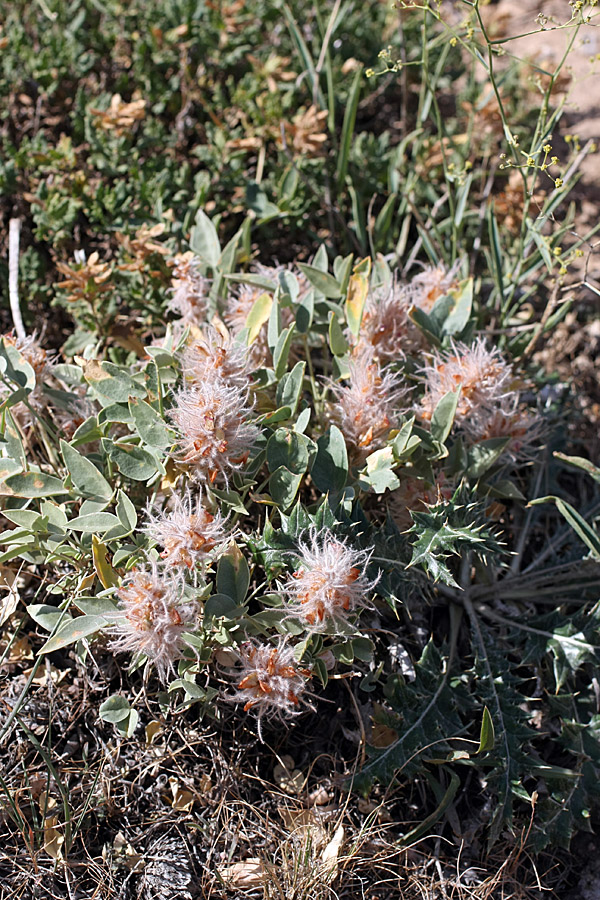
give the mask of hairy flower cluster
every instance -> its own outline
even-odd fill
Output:
[[[194,504],[190,495],[182,497],[176,494],[172,511],[151,515],[145,532],[165,549],[160,555],[167,567],[175,569],[192,569],[198,565],[204,568],[208,563],[222,555],[228,543],[229,535],[225,528],[225,520],[219,512],[212,514],[204,508],[199,500]]]
[[[374,360],[367,350],[349,360],[349,378],[343,383],[335,383],[331,385],[337,403],[332,407],[331,416],[339,426],[346,439],[352,446],[358,459],[363,459],[384,444],[390,431],[396,424],[401,411],[400,402],[406,393],[406,388],[402,385],[398,374],[384,369],[378,360]]]
[[[206,315],[208,285],[206,280],[200,272],[200,260],[190,251],[174,256],[172,261],[173,271],[171,287],[172,295],[167,309],[181,317],[181,323],[184,327],[189,326],[199,326],[204,322]]]
[[[453,343],[451,350],[443,353],[435,352],[431,357],[429,364],[422,368],[426,390],[421,402],[419,413],[424,420],[430,420],[438,403],[447,392],[461,390],[456,413],[456,421],[461,424],[469,417],[486,410],[496,411],[510,398],[514,396],[514,377],[511,366],[504,360],[498,348],[488,350],[483,338],[479,338],[470,346],[460,343]]]
[[[231,292],[227,298],[224,314],[224,320],[233,335],[237,335],[246,327],[248,318],[256,301],[265,293],[269,295],[272,291],[259,286],[247,284],[241,284]],[[264,321],[248,350],[251,361],[254,367],[260,367],[269,361],[271,355],[267,337],[268,331],[268,321]],[[277,285],[280,274],[288,271],[282,266],[270,267],[257,263],[254,273]],[[293,273],[298,284],[298,293],[297,302],[300,302],[310,288],[310,284],[304,275],[298,270],[293,269]],[[279,309],[283,328],[288,327],[294,319],[294,311],[288,306]]]
[[[215,372],[213,378],[183,389],[175,397],[175,406],[169,413],[180,433],[177,443],[179,461],[190,469],[198,480],[214,483],[218,478],[227,483],[232,470],[238,469],[246,462],[259,433],[259,429],[248,421],[251,410],[248,397],[248,390],[240,392],[238,387],[229,385]]]
[[[308,543],[300,540],[298,568],[285,583],[282,589],[287,601],[287,611],[294,617],[302,621],[308,629],[318,631],[349,624],[349,619],[359,608],[367,605],[367,599],[379,580],[370,579],[364,573],[373,551],[358,550],[348,545],[345,539],[339,540],[330,530],[326,529],[319,534],[314,530],[310,532]]]
[[[366,302],[361,323],[359,339],[354,352],[359,354],[369,348],[372,355],[376,356],[382,361],[399,361],[403,358],[411,343],[410,335],[414,328],[408,316],[411,305],[410,289],[395,282],[386,293],[371,293]]]
[[[285,638],[280,638],[278,646],[253,640],[243,643],[237,652],[238,659],[241,666],[240,677],[233,700],[244,704],[244,711],[253,710],[259,718],[299,714],[302,701],[311,672],[300,668],[295,658],[293,647],[287,644]]]
[[[198,614],[197,603],[183,599],[183,581],[178,577],[169,576],[164,572],[160,572],[156,563],[152,563],[150,568],[136,568],[129,572],[123,585],[117,592],[120,603],[120,611],[112,632],[117,638],[110,645],[116,652],[129,652],[145,654],[154,664],[163,683],[174,669],[174,663],[181,658],[183,646],[182,634],[195,628]]]
[[[457,261],[449,271],[442,263],[435,266],[428,266],[420,273],[413,278],[409,285],[410,305],[415,306],[428,314],[438,299],[458,286],[457,275],[461,261]]]
[[[422,419],[430,420],[437,404],[448,391],[460,390],[455,419],[462,432],[473,442],[496,438],[508,438],[508,443],[503,453],[514,460],[527,456],[532,446],[542,433],[542,424],[538,416],[525,409],[522,403],[517,381],[510,364],[506,362],[497,348],[488,351],[483,338],[479,338],[470,346],[459,343],[454,344],[450,352],[433,354],[429,363],[422,371],[425,380],[426,390],[418,411]]]
[[[184,351],[182,357],[182,366],[184,373],[193,384],[200,384],[209,379],[220,378],[231,387],[235,387],[244,394],[248,389],[252,365],[248,349],[245,345],[234,340],[214,327],[210,326],[205,328],[202,337],[192,342]]]
[[[251,285],[242,284],[228,295],[224,318],[233,335],[237,335],[245,328],[248,317],[255,303],[264,292],[262,288]],[[259,367],[265,364],[270,354],[267,337],[267,324],[266,321],[248,349],[249,356],[254,366]]]
[[[474,415],[463,422],[462,430],[473,443],[494,438],[509,439],[502,455],[509,457],[514,461],[525,459],[530,456],[534,445],[543,435],[544,427],[541,418],[521,405],[519,392],[515,392],[504,399],[502,406],[495,409],[479,409]]]

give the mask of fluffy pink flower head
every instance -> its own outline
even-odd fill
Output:
[[[394,427],[401,412],[400,402],[407,390],[401,384],[399,375],[390,371],[385,371],[381,364],[366,350],[350,360],[349,367],[350,373],[347,381],[331,385],[337,403],[332,406],[331,417],[339,426],[344,436],[353,447],[358,458],[363,459],[377,449],[384,445],[390,430]]]
[[[241,284],[236,290],[231,292],[227,299],[224,320],[234,336],[246,327],[246,322],[254,304],[265,291],[265,289],[251,285]],[[259,367],[265,364],[270,354],[267,337],[267,322],[262,325],[258,334],[248,349],[249,358],[255,367]]]
[[[303,694],[306,689],[307,680],[311,675],[310,671],[300,668],[295,658],[293,647],[287,644],[285,638],[280,638],[277,646],[267,643],[262,643],[255,639],[242,644],[237,653],[239,662],[241,666],[240,679],[237,683],[237,690],[233,697],[234,701],[244,703],[244,711],[253,710],[259,718],[288,715],[295,715],[299,713]]]
[[[461,261],[457,261],[449,271],[442,263],[437,266],[428,266],[420,273],[413,278],[409,286],[410,304],[417,307],[425,312],[429,313],[439,298],[458,286],[457,275]]]
[[[235,386],[231,387],[217,376],[189,389],[185,388],[176,395],[174,408],[169,413],[180,433],[178,441],[179,461],[191,469],[198,480],[208,480],[211,484],[220,478],[227,483],[232,470],[241,468],[246,461],[259,433],[258,428],[249,422],[251,410],[247,403],[247,392],[242,392]]]
[[[252,365],[247,347],[223,334],[214,327],[210,326],[204,330],[202,338],[193,341],[184,351],[182,357],[183,371],[193,384],[202,384],[205,380],[220,377],[229,385],[243,392],[248,390],[250,375]]]
[[[233,335],[239,334],[246,326],[249,315],[256,301],[264,294],[271,295],[274,290],[255,285],[241,284],[229,294],[226,303],[224,318]],[[270,360],[271,352],[268,343],[268,322],[265,321],[248,349],[249,356],[254,367],[260,367],[264,365]],[[277,285],[279,274],[285,270],[283,266],[269,267],[258,263],[255,268],[255,273]],[[294,318],[294,311],[289,307],[280,308],[282,328],[290,325]],[[297,270],[295,275],[299,285],[299,292],[298,301],[306,292],[308,283],[306,278]]]
[[[208,287],[207,281],[200,272],[200,261],[190,250],[185,253],[176,255],[172,261],[174,267],[172,278],[172,296],[167,309],[181,317],[181,323],[186,326],[191,325],[199,326],[205,321]]]
[[[411,304],[411,296],[407,287],[394,283],[386,293],[370,294],[365,305],[356,352],[363,352],[368,348],[370,353],[383,361],[397,361],[402,360],[411,341],[410,335],[414,327],[408,317]]]
[[[183,583],[181,579],[170,577],[159,571],[155,562],[149,568],[136,568],[129,572],[122,586],[117,592],[121,609],[118,619],[113,628],[113,634],[118,638],[109,645],[116,652],[144,653],[154,664],[161,680],[165,682],[176,661],[181,658],[183,646],[182,635],[196,626],[198,611],[196,603],[183,599]]]
[[[164,549],[161,556],[166,566],[176,569],[191,569],[198,565],[203,567],[222,554],[230,538],[225,528],[225,521],[218,510],[214,515],[207,511],[198,500],[195,506],[190,495],[183,497],[175,494],[173,510],[151,516],[146,531]]]
[[[332,627],[337,630],[340,625],[349,625],[349,616],[368,603],[364,600],[373,591],[378,579],[370,580],[364,572],[373,551],[357,550],[349,546],[345,540],[338,539],[328,528],[318,534],[313,528],[309,535],[309,542],[299,541],[299,563],[297,569],[282,587],[288,603],[287,607],[289,614],[302,621],[308,629],[316,631],[326,630]]]
[[[447,392],[461,388],[456,414],[456,423],[461,423],[478,410],[499,408],[513,392],[514,377],[511,366],[505,361],[497,348],[488,351],[484,339],[480,337],[470,346],[460,343],[453,343],[452,350],[441,353],[437,352],[431,355],[430,363],[421,370],[424,377],[426,390],[421,402],[419,413],[422,419],[429,421],[438,403]]]
[[[530,458],[534,450],[534,445],[542,438],[544,431],[543,422],[539,416],[518,404],[518,394],[515,394],[512,404],[505,402],[502,407],[478,410],[475,414],[464,421],[462,427],[465,434],[472,442],[477,442],[497,438],[508,438],[509,440],[502,454],[514,461]]]

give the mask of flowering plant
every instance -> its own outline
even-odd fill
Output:
[[[47,394],[28,359],[43,356],[35,340],[3,339],[2,352],[10,380],[26,387],[7,395],[5,476],[8,516],[24,524],[4,536],[11,548],[24,539],[27,558],[38,558],[59,540],[60,551],[53,591],[66,597],[65,617],[45,652],[96,633],[114,636],[108,647],[132,652],[135,665],[146,659],[169,689],[183,688],[187,703],[197,700],[198,680],[220,646],[238,649],[250,639],[253,659],[262,659],[274,634],[283,635],[281,671],[298,681],[290,653],[305,673],[325,684],[334,658],[353,659],[355,641],[368,658],[372,645],[361,630],[383,604],[396,609],[398,570],[410,562],[411,537],[401,535],[403,485],[414,484],[410,505],[424,511],[433,503],[447,504],[449,516],[458,486],[470,482],[481,500],[482,520],[462,537],[479,555],[495,537],[483,511],[489,499],[519,494],[507,476],[514,472],[514,442],[535,448],[538,434],[536,411],[526,413],[534,424],[526,435],[515,431],[511,411],[521,409],[516,375],[499,351],[472,337],[472,279],[461,277],[459,263],[446,273],[439,264],[403,284],[381,261],[337,259],[331,275],[321,251],[311,266],[260,270],[238,276],[220,297],[211,292],[204,259],[190,250],[174,260],[170,307],[174,318],[165,335],[146,347],[145,357],[127,367],[83,356],[71,364],[43,363],[62,391]],[[410,314],[426,307],[431,318],[443,307],[448,351],[428,350],[427,333]],[[245,675],[242,691],[261,689],[259,712],[290,710],[289,701]],[[456,583],[443,549],[413,559],[448,584]],[[61,457],[48,456],[38,431],[46,415],[53,415]],[[388,559],[375,553],[376,544],[391,533],[404,548],[404,557]],[[84,405],[87,414],[71,432],[59,424]],[[60,539],[39,530],[46,515],[56,518]],[[476,423],[494,421],[494,436],[481,438]],[[239,298],[248,296],[248,285],[253,291],[243,322],[239,318]],[[199,216],[192,247],[211,224]],[[25,442],[38,448],[36,461],[27,457]],[[40,514],[24,536],[36,503]]]
[[[4,555],[52,573],[45,603],[30,604],[29,615],[50,632],[41,657],[70,646],[102,648],[145,674],[145,685],[156,684],[163,714],[193,706],[214,718],[237,713],[257,719],[258,733],[312,711],[330,680],[358,674],[363,692],[383,691],[381,713],[399,737],[382,752],[375,748],[361,778],[389,778],[390,766],[414,765],[431,735],[450,738],[465,711],[504,702],[486,689],[469,697],[449,693],[445,675],[427,731],[422,713],[409,726],[396,670],[387,663],[381,635],[420,615],[423,604],[443,597],[473,616],[477,586],[510,584],[508,548],[523,553],[512,537],[514,517],[522,515],[533,469],[552,430],[554,413],[543,405],[527,371],[478,326],[484,319],[464,260],[421,268],[408,277],[390,269],[383,259],[335,258],[332,272],[323,247],[310,264],[229,272],[208,261],[205,248],[217,240],[213,225],[203,213],[198,215],[189,251],[168,261],[173,281],[164,299],[171,322],[124,366],[95,355],[93,344],[68,364],[47,356],[36,339],[5,336],[0,344],[4,387],[3,445]],[[140,714],[119,697],[112,697],[100,709],[124,736],[135,732]],[[419,696],[425,678],[444,663],[426,648],[404,690]],[[520,758],[507,763],[518,779]],[[487,658],[479,646],[474,670]]]
[[[234,888],[280,897],[360,896],[365,884],[386,886],[392,854],[400,893],[517,893],[544,878],[544,856],[530,855],[552,845],[550,882],[559,889],[560,846],[597,823],[600,764],[597,669],[600,643],[598,501],[592,492],[600,471],[584,458],[597,431],[593,358],[599,335],[583,293],[592,287],[597,221],[571,191],[593,161],[594,143],[562,132],[561,116],[599,62],[569,56],[598,19],[597,1],[571,3],[565,16],[506,16],[501,4],[415,0],[380,3],[152,0],[143,3],[10,0],[0,34],[3,126],[0,186],[11,216],[7,291],[14,329],[0,328],[0,582],[0,665],[2,684],[0,819],[9,831],[0,871],[16,896],[51,895],[229,896]],[[566,52],[525,61],[514,55],[537,38]]]

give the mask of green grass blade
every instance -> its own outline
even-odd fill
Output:
[[[342,188],[347,174],[350,150],[352,142],[363,77],[362,67],[356,71],[349,95],[343,122],[336,173],[336,182],[338,191]]]

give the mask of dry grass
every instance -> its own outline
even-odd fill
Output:
[[[0,897],[5,900],[104,898],[108,900],[210,898],[214,900],[359,900],[426,900],[522,900],[561,895],[548,890],[565,876],[564,865],[541,861],[541,873],[513,840],[486,860],[481,847],[456,837],[457,810],[415,845],[404,847],[401,836],[424,817],[423,797],[413,785],[404,785],[366,801],[343,789],[362,751],[359,729],[352,733],[354,710],[345,710],[346,725],[334,728],[336,749],[314,716],[287,733],[272,731],[259,743],[254,732],[233,716],[224,724],[198,724],[193,710],[161,719],[155,696],[139,696],[142,725],[131,740],[122,740],[97,715],[98,706],[108,691],[118,689],[120,676],[113,659],[99,652],[96,660],[88,657],[85,667],[72,653],[42,666],[2,746],[2,814],[0,854]],[[31,659],[11,663],[0,701],[6,713],[12,709],[26,682]]]

